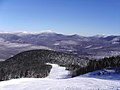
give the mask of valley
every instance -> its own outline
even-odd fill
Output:
[[[0,59],[4,60],[20,52],[29,50],[38,49],[43,49],[52,50],[69,53],[75,54],[81,57],[86,57],[96,59],[98,59],[111,56],[115,56],[120,54],[120,36],[105,36],[101,35],[91,36],[87,37],[78,35],[77,34],[71,35],[65,35],[51,32],[37,33],[26,33],[20,32],[22,33],[0,33]]]

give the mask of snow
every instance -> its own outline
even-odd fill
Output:
[[[0,82],[0,90],[104,90],[102,89],[107,90],[119,90],[120,88],[120,81],[114,80],[105,80],[93,78],[83,77],[74,77],[76,78],[60,79],[50,79],[46,78],[40,79],[42,78],[37,79],[33,78],[25,78],[17,79],[6,81]]]
[[[30,34],[36,35],[39,34],[47,34],[45,35],[49,34],[53,34],[56,33],[51,30],[43,30],[39,32],[30,32],[24,31],[20,32],[16,32],[12,33],[15,34],[19,36],[22,36]]]
[[[50,65],[52,65],[52,69],[50,75],[46,78],[25,78],[9,80],[10,81],[4,81],[0,82],[0,90],[120,90],[120,81],[118,80],[114,80],[114,78],[112,79],[101,79],[93,77],[92,77],[85,75],[80,76],[73,78],[63,78],[67,73],[67,72],[64,67],[61,67],[57,65],[53,64]],[[119,75],[118,77],[120,77]]]
[[[94,45],[89,45],[84,48],[90,48]]]
[[[112,44],[119,44],[119,42],[112,42]]]
[[[56,42],[58,43],[54,43],[54,45],[60,45],[60,42]]]
[[[6,41],[2,38],[0,38],[0,43],[4,42]]]
[[[4,61],[6,59],[1,59],[0,57],[0,61]]]
[[[46,46],[32,46],[31,44],[30,49],[41,49],[50,50],[54,50]]]
[[[116,42],[120,40],[120,37],[117,37],[115,38],[111,41]]]
[[[16,43],[12,43],[8,41],[4,41],[1,43],[0,44],[1,45],[9,48],[14,47],[18,47],[16,48],[23,47],[27,47],[32,45],[30,44],[26,44]]]
[[[89,48],[92,49],[99,49],[104,48],[102,46],[98,46],[98,47]]]
[[[62,40],[62,41],[54,43],[54,45],[76,45],[79,44],[75,41],[71,40]]]
[[[94,37],[102,38],[105,38],[111,35],[101,34],[102,35],[99,34]]]
[[[65,71],[65,67],[61,67],[55,64],[49,64],[52,65],[52,68],[50,73],[48,77],[46,78],[54,79],[58,79],[67,78],[69,73],[66,69]]]
[[[4,41],[6,42],[2,41],[2,39],[0,39],[0,42],[3,42],[1,43],[0,44],[1,45],[7,48],[22,48],[35,49],[42,49],[53,50],[51,48],[44,46],[39,46],[41,45],[37,46],[31,44],[27,44],[17,43],[12,43],[8,41]]]
[[[120,37],[117,37],[112,40],[112,44],[119,44],[120,43],[119,40],[120,42]]]
[[[13,43],[9,43],[4,45],[6,45],[6,46],[10,48],[11,47],[18,47],[16,48],[22,47],[26,47],[31,45],[29,44],[25,44]]]
[[[62,40],[61,43],[62,44],[75,45],[79,44],[75,41],[71,40]]]

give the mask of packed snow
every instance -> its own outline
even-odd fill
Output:
[[[68,73],[65,69],[64,67],[61,67],[57,65],[53,64],[52,63],[52,68],[51,72],[49,76],[45,78],[25,78],[9,80],[10,81],[4,81],[0,82],[0,90],[120,90],[120,81],[118,80],[114,80],[114,78],[112,79],[101,79],[93,77],[90,77],[86,75],[84,75],[72,78],[63,78],[64,75],[65,77]]]
[[[61,67],[56,64],[50,64],[50,65],[52,65],[52,68],[51,71],[49,75],[47,78],[50,78],[50,79],[63,79],[63,78],[68,78],[69,76],[68,74],[70,73],[67,70],[65,70],[65,67]],[[48,63],[49,64],[49,63]]]

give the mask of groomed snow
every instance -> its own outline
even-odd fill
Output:
[[[4,81],[0,82],[0,90],[120,90],[120,82],[119,80],[115,80],[113,79],[111,80],[107,79],[103,79],[93,78],[85,76],[80,76],[73,78],[65,78],[65,79],[60,76],[62,75],[66,75],[66,71],[65,68],[62,68],[57,65],[53,65],[55,64],[51,65],[53,66],[52,70],[50,74],[51,75],[46,78],[27,78],[15,79],[7,81]],[[58,73],[60,74],[57,74]],[[55,75],[52,75],[53,74]]]
[[[70,73],[66,70],[65,71],[65,67],[61,67],[56,64],[49,64],[53,66],[52,67],[52,68],[48,77],[46,78],[53,79],[63,79],[68,78],[68,74]],[[50,63],[46,63],[48,64]]]

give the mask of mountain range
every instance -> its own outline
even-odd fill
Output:
[[[58,51],[71,54],[76,54],[81,57],[86,57],[91,58],[98,59],[111,56],[115,56],[120,54],[120,36],[111,35],[107,36],[103,35],[89,36],[81,36],[76,34],[72,35],[65,35],[51,32],[35,33],[25,33],[19,32],[21,33],[0,33],[0,60],[4,60],[22,51],[24,51],[36,49],[44,49]]]

